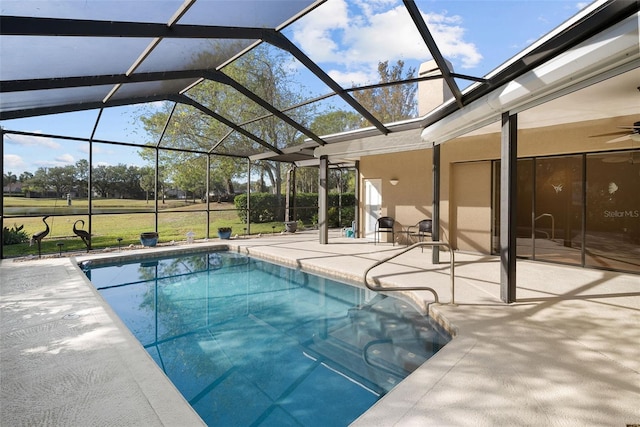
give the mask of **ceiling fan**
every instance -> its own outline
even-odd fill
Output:
[[[607,134],[597,135],[600,136],[610,135],[610,136],[623,134],[623,135],[605,142],[608,143],[615,143],[624,141],[630,139],[635,142],[640,142],[640,121],[635,123],[631,126],[620,126],[619,128],[624,130]]]
[[[640,142],[640,121],[636,121],[632,126],[618,126],[619,129],[624,129],[619,131],[595,135],[590,136],[593,137],[598,137],[622,135],[604,142],[608,144],[622,142],[628,140],[632,140],[632,149],[633,147],[633,142]],[[626,163],[635,164],[639,162],[640,158],[638,158],[639,153],[636,149],[627,153],[611,153],[601,160],[605,163]]]
[[[640,157],[639,153],[635,152],[629,152],[628,154],[624,153],[619,153],[615,155],[610,155],[602,158],[602,163],[624,163],[635,164],[640,163]]]

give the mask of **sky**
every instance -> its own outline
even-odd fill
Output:
[[[377,66],[380,61],[389,60],[390,64],[402,59],[409,68],[432,58],[414,27],[400,0],[329,0],[282,32],[344,88],[377,82]],[[591,2],[556,0],[415,0],[444,57],[451,61],[455,72],[479,77],[483,76],[530,45],[578,12]],[[88,143],[8,134],[5,138],[3,173],[19,174],[25,171],[33,172],[40,167],[66,166],[88,157]],[[74,113],[4,121],[0,124],[4,129],[90,138],[98,111]],[[140,106],[105,109],[94,138],[113,141],[143,143],[147,140],[146,134],[133,118],[141,112]],[[144,162],[133,148],[94,143],[93,164],[113,165],[121,163],[143,166]],[[308,72],[292,64],[291,68],[309,91],[310,97],[328,93],[324,85]],[[468,83],[458,81],[461,87]]]

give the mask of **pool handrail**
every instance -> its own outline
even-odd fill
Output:
[[[407,247],[391,256],[376,262],[364,272],[363,277],[364,285],[369,289],[375,291],[387,291],[418,290],[424,290],[432,292],[435,298],[435,303],[439,303],[439,298],[437,293],[433,288],[424,286],[392,287],[377,286],[368,283],[367,279],[367,275],[372,269],[405,253],[418,247],[430,246],[429,247],[440,246],[448,248],[450,253],[450,273],[451,295],[450,305],[455,304],[455,259],[454,252],[448,243],[441,241],[428,241],[426,242],[417,242]]]
[[[551,232],[552,232],[551,236],[551,240],[555,240],[555,219],[553,215],[549,213],[544,213],[533,219],[535,220],[534,221],[534,230],[535,228],[535,221],[536,221],[541,218],[546,217],[550,217],[551,219]],[[547,235],[547,239],[549,238],[549,234],[543,231],[539,230]]]

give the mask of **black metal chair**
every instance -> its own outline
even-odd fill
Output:
[[[374,244],[380,241],[379,236],[380,233],[391,233],[392,237],[392,241],[395,246],[395,232],[394,228],[395,224],[395,220],[391,217],[385,216],[377,219],[376,226],[375,225]]]
[[[425,237],[432,236],[432,219],[425,219],[420,221],[416,225],[408,227],[406,231],[407,237],[407,244],[411,244],[413,238],[420,242],[424,241]]]

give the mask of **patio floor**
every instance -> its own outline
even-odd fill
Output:
[[[371,271],[370,276],[389,286],[425,285],[433,287],[440,297],[440,304],[433,304],[433,294],[422,290],[408,296],[454,332],[456,338],[353,423],[358,426],[471,425],[477,426],[522,425],[640,425],[640,276],[525,261],[517,261],[517,303],[506,305],[500,301],[499,260],[495,257],[456,253],[455,282],[455,305],[450,304],[449,252],[441,251],[441,264],[431,265],[431,249],[415,249]],[[212,241],[163,247],[84,254],[74,258],[53,256],[39,260],[8,259],[0,261],[0,313],[1,317],[0,370],[0,425],[155,425],[176,426],[201,425],[201,421],[83,275],[75,263],[93,257],[147,254],[217,245],[222,242]],[[331,232],[328,245],[319,245],[317,231],[229,240],[229,248],[353,283],[362,283],[363,272],[376,261],[396,253],[405,247],[341,237],[339,232]]]

